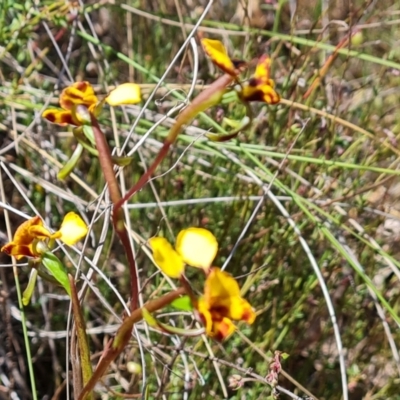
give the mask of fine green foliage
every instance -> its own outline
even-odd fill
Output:
[[[1,247],[7,242],[24,219],[39,214],[48,226],[59,226],[66,212],[77,211],[91,228],[87,238],[79,246],[57,248],[57,256],[74,279],[81,303],[80,343],[85,342],[85,324],[91,357],[85,349],[86,382],[92,377],[89,358],[95,371],[103,352],[123,325],[112,350],[123,350],[94,388],[97,397],[115,399],[120,394],[152,399],[212,398],[217,399],[289,398],[342,399],[398,399],[400,382],[400,270],[399,236],[400,114],[396,111],[400,101],[399,4],[386,0],[375,2],[354,1],[350,10],[339,1],[298,1],[295,13],[288,1],[254,2],[215,2],[204,16],[206,2],[165,0],[80,4],[44,0],[40,2],[4,0],[0,6],[0,169]],[[174,243],[179,232],[190,227],[204,227],[216,236],[220,248],[212,265],[223,268],[238,280],[242,295],[255,309],[257,316],[252,326],[239,321],[237,331],[222,344],[202,336],[175,334],[201,331],[188,296],[176,299],[167,307],[148,316],[153,325],[128,316],[131,297],[130,270],[123,247],[113,227],[113,216],[99,152],[78,149],[79,156],[61,182],[57,177],[79,147],[70,127],[53,126],[40,117],[45,108],[57,107],[60,91],[75,81],[89,81],[100,97],[124,81],[141,84],[142,103],[113,109],[106,105],[97,119],[111,149],[122,197],[133,187],[152,164],[184,106],[222,75],[206,58],[198,40],[199,35],[223,41],[231,58],[251,61],[247,78],[252,76],[259,57],[267,53],[272,59],[271,77],[282,100],[278,104],[250,103],[253,120],[248,126],[247,109],[229,92],[218,105],[202,112],[184,128],[149,182],[120,209],[131,242],[138,271],[140,305],[167,295],[179,285],[156,268],[148,239],[161,236]],[[63,269],[61,286],[38,277],[30,303],[23,307],[20,286],[26,288],[31,269],[24,260],[13,265],[11,259],[1,253],[0,366],[0,387],[23,398],[64,398],[68,390],[74,396],[71,371],[80,358],[70,346],[70,286]],[[197,271],[185,271],[195,295],[202,293],[204,282]],[[182,45],[191,34],[198,42]],[[209,140],[228,134],[229,141]],[[129,365],[140,365],[136,372],[130,371]]]

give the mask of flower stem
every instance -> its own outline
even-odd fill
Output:
[[[93,374],[91,361],[90,358],[90,353],[87,334],[86,333],[86,326],[79,300],[77,290],[73,276],[69,274],[68,276],[71,289],[71,300],[73,311],[73,315],[74,319],[77,338],[78,343],[80,367],[81,371],[78,371],[81,373],[82,379],[84,385],[89,381]],[[88,397],[92,400],[92,395]]]
[[[125,225],[122,207],[117,205],[121,203],[121,196],[117,179],[114,172],[114,168],[112,159],[110,149],[104,135],[99,126],[97,119],[91,114],[91,123],[96,144],[97,149],[99,153],[99,159],[102,170],[109,189],[110,196],[114,206],[113,213],[113,222],[114,228],[125,250],[130,272],[131,296],[131,301],[130,308],[132,311],[138,309],[138,288],[136,264],[129,238]]]
[[[163,146],[153,163],[134,186],[114,205],[114,211],[116,211],[137,192],[141,190],[146,183],[148,182],[158,166],[166,156],[170,148],[185,125],[188,123],[200,113],[220,102],[227,86],[231,84],[234,80],[232,76],[225,74],[212,83],[208,88],[201,92],[198,96],[194,98],[193,102],[179,114],[175,123],[171,128],[167,137],[164,142]]]
[[[128,343],[131,336],[133,325],[143,319],[142,309],[136,309],[127,317],[124,320],[116,334],[115,338],[110,341],[107,345],[91,379],[87,382],[79,396],[78,400],[84,400],[91,392],[96,384],[106,371],[108,367],[123,350]],[[163,308],[182,295],[186,293],[184,288],[178,288],[178,289],[168,293],[161,297],[146,303],[144,306],[149,313],[152,313]]]

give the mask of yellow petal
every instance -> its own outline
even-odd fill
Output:
[[[73,212],[69,212],[65,217],[59,230],[54,235],[54,237],[59,237],[61,241],[68,245],[73,245],[83,238],[88,233],[88,228],[86,224],[79,215]]]
[[[210,57],[214,64],[222,70],[230,75],[236,76],[237,74],[235,67],[233,62],[228,55],[225,46],[218,40],[214,40],[205,38],[201,40],[201,42],[204,50],[206,54]]]
[[[110,106],[115,106],[131,104],[138,104],[141,100],[141,90],[139,85],[132,83],[125,83],[118,86],[109,93],[105,100]]]
[[[268,104],[276,104],[280,102],[280,97],[278,93],[274,89],[272,83],[271,85],[272,80],[270,80],[266,83],[257,83],[257,80],[253,78],[250,81],[243,85],[238,93],[241,99],[248,102],[255,101],[264,102]]]
[[[181,256],[184,262],[191,266],[207,270],[210,268],[218,250],[218,242],[211,232],[203,228],[198,228],[192,227],[181,231],[178,235],[175,248],[176,250]]]
[[[68,110],[48,109],[42,113],[42,118],[46,118],[49,122],[63,126],[68,125],[76,125],[76,123],[72,117],[72,113]]]
[[[256,315],[253,309],[249,303],[244,299],[239,297],[231,298],[231,302],[228,315],[231,319],[244,321],[251,325],[254,322]]]
[[[273,86],[266,84],[267,85],[263,85],[261,88],[263,95],[263,101],[268,104],[276,104],[280,102],[280,97],[278,93],[273,89]]]
[[[19,260],[24,257],[37,257],[37,254],[34,252],[32,244],[28,245],[20,245],[13,243],[15,242],[10,242],[3,246],[0,251],[5,253],[16,258],[16,260]]]
[[[33,228],[37,226],[43,227],[43,222],[39,216],[35,216],[21,224],[17,229],[14,235],[13,242],[17,245],[27,245],[31,244],[36,237],[35,235],[30,232],[32,228]]]
[[[170,277],[175,278],[179,278],[184,271],[184,263],[181,256],[175,251],[171,245],[165,238],[159,237],[154,237],[149,240],[149,243],[152,249],[153,253],[154,260],[157,265],[164,273]]]
[[[262,55],[258,61],[255,72],[254,77],[255,78],[260,82],[264,83],[269,82],[270,78],[271,58],[266,55]]]
[[[26,221],[19,226],[16,231],[14,235],[13,240],[2,247],[1,251],[7,254],[14,256],[18,260],[25,256],[30,257],[36,257],[37,255],[34,251],[32,243],[37,239],[48,238],[51,234],[43,226],[43,222],[39,216],[36,216]]]
[[[213,325],[212,317],[208,307],[209,306],[205,300],[204,297],[200,297],[198,301],[197,306],[197,310],[202,320],[204,327],[205,325],[207,335],[209,335],[210,336],[212,331]]]
[[[34,225],[29,228],[29,234],[37,239],[42,240],[44,240],[50,238],[52,235],[46,228],[41,225]]]
[[[218,268],[212,268],[206,280],[204,292],[205,294],[205,298],[208,303],[210,308],[225,308],[229,310],[232,298],[240,298],[240,290],[239,286],[237,282],[231,275],[224,271],[222,271]]]
[[[257,101],[264,102],[268,104],[277,104],[280,100],[280,96],[274,89],[275,83],[270,77],[271,59],[266,55],[264,55],[259,59],[254,76],[239,89],[239,95],[243,101]]]
[[[236,328],[232,321],[228,318],[223,318],[222,321],[215,321],[213,325],[213,330],[211,335],[209,335],[215,339],[215,340],[222,341],[226,339],[233,334],[236,329]]]
[[[82,104],[88,107],[99,102],[90,83],[86,81],[82,82],[76,82],[62,91],[59,99],[60,105],[64,110],[71,110],[74,105],[78,105]]]

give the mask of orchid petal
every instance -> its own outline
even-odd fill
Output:
[[[174,250],[172,246],[165,238],[159,237],[154,237],[149,239],[149,243],[152,249],[153,253],[153,257],[155,262],[160,269],[168,276],[172,278],[179,278],[184,271],[184,263],[182,257]]]
[[[191,266],[208,270],[212,264],[218,250],[218,243],[214,235],[209,231],[203,228],[192,227],[181,231],[178,235],[176,242],[176,250],[181,256],[184,262]]]
[[[138,104],[141,100],[141,90],[139,85],[132,83],[125,83],[118,86],[109,93],[105,100],[110,106],[116,106],[132,104]]]
[[[81,82],[75,82],[70,86],[64,89],[61,93],[59,102],[61,107],[65,110],[71,110],[73,106],[80,105],[92,106],[98,103],[98,100],[90,83],[86,81]]]
[[[218,40],[204,38],[201,41],[205,53],[209,56],[213,63],[217,66],[223,71],[232,76],[236,76],[237,74],[234,63],[233,62],[228,55],[227,51],[224,45]]]
[[[86,224],[79,215],[73,212],[69,212],[65,217],[58,232],[55,232],[60,234],[59,238],[66,244],[72,246],[84,237],[85,237],[88,231],[88,228]]]
[[[61,126],[72,125],[77,125],[75,121],[72,116],[71,112],[68,110],[50,109],[46,109],[42,114],[42,118],[46,119],[50,122]]]

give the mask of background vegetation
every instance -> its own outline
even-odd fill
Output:
[[[45,123],[39,115],[50,104],[56,105],[60,90],[75,80],[89,80],[99,93],[106,93],[110,86],[131,80],[143,85],[144,104],[114,111],[107,109],[100,117],[111,146],[134,155],[134,161],[120,176],[122,188],[130,188],[155,157],[168,130],[194,81],[197,92],[219,74],[199,49],[194,53],[190,46],[172,63],[197,21],[201,23],[194,35],[222,39],[233,57],[250,60],[268,51],[273,59],[272,75],[283,100],[278,106],[253,105],[256,120],[251,129],[224,143],[212,143],[203,136],[208,130],[224,132],[223,117],[240,120],[244,110],[237,104],[222,105],[199,117],[186,129],[150,184],[130,201],[126,216],[135,244],[144,301],[168,290],[170,283],[165,281],[151,262],[145,240],[160,232],[172,240],[183,227],[203,226],[215,233],[221,247],[215,263],[238,277],[243,293],[259,314],[253,326],[240,325],[240,331],[223,344],[192,338],[166,337],[139,323],[132,346],[112,366],[96,391],[105,398],[140,397],[145,387],[149,398],[257,399],[272,396],[270,386],[255,376],[236,392],[228,387],[233,373],[248,378],[250,372],[266,377],[274,350],[287,353],[279,380],[281,398],[350,399],[400,399],[400,331],[399,238],[400,228],[399,177],[400,93],[400,3],[389,1],[224,1],[193,0],[72,2],[2,0],[0,7],[0,105],[1,241],[2,246],[26,215],[40,214],[50,227],[58,227],[64,213],[77,210],[91,225],[91,234],[82,248],[84,260],[70,250],[63,261],[91,279],[91,288],[83,302],[94,366],[105,344],[119,326],[124,303],[129,301],[129,280],[125,257],[109,223],[108,201],[98,160],[86,154],[73,175],[61,183],[55,176],[75,146],[70,131]],[[16,275],[24,288],[30,270],[22,264],[13,269],[10,259],[2,255],[0,273],[0,398],[32,399],[28,362],[33,363],[38,399],[66,399],[69,371],[68,361],[69,301],[61,289],[41,281],[29,306],[21,311],[16,300]],[[339,42],[357,29],[359,33],[337,55],[321,82],[307,99],[304,95]],[[183,314],[169,308],[163,315],[166,322],[182,326]],[[27,355],[22,335],[25,326],[30,340],[31,355]],[[132,362],[144,367],[132,374]]]

